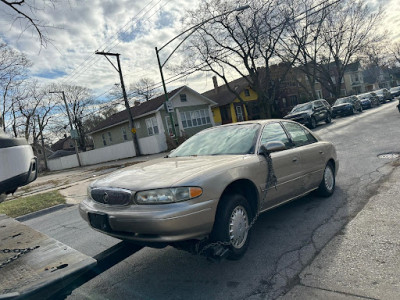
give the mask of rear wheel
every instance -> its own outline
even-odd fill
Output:
[[[250,231],[248,229],[252,219],[252,215],[250,207],[246,198],[239,194],[231,194],[223,196],[223,197],[217,211],[213,231],[211,234],[211,240],[214,242],[230,243],[227,258],[231,260],[237,260],[241,258],[248,248],[250,237]]]
[[[325,168],[322,180],[317,191],[321,196],[328,197],[333,194],[335,187],[335,172],[332,163],[328,163]]]

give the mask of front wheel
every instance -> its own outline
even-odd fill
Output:
[[[214,242],[221,242],[229,247],[227,259],[234,260],[240,259],[245,253],[248,247],[250,239],[250,232],[249,227],[252,219],[252,215],[250,207],[246,198],[239,194],[224,195],[223,197],[217,211],[213,230],[211,234],[211,240]]]
[[[317,191],[321,196],[328,197],[332,195],[334,191],[335,187],[335,171],[333,165],[329,162],[326,166],[324,171],[322,180]]]
[[[312,129],[316,128],[317,124],[316,119],[313,117],[311,117],[310,124],[310,128]]]
[[[326,124],[332,123],[331,122],[331,115],[328,113],[326,117],[326,121],[325,119]]]

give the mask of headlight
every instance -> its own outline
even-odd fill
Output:
[[[179,202],[184,201],[198,197],[202,194],[202,189],[198,187],[178,187],[180,188],[159,189],[153,190],[143,191],[136,193],[136,202],[139,204],[159,204]]]
[[[93,200],[91,193],[92,189],[93,188],[89,185],[88,184],[87,191],[87,198],[91,200]]]

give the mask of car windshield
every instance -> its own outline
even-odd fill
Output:
[[[383,90],[379,90],[374,92],[377,94],[382,95],[383,95]]]
[[[295,106],[292,110],[292,112],[297,112],[311,110],[312,108],[312,104],[310,103],[304,103],[306,104],[302,104]]]
[[[391,91],[399,91],[400,89],[400,87],[394,87],[389,90]]]
[[[340,98],[339,100],[338,98],[334,104],[335,105],[337,105],[347,103],[351,103],[351,100],[348,98]]]
[[[207,130],[202,131],[190,138],[169,155],[169,157],[196,156],[219,155],[232,155],[249,154],[254,153],[256,141],[260,127],[260,124],[236,124],[238,125],[226,126],[222,126]]]
[[[357,98],[362,99],[369,99],[371,95],[369,94],[361,94],[357,96],[359,97]]]

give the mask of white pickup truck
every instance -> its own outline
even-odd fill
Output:
[[[37,158],[34,156],[32,148],[25,139],[15,138],[9,138],[0,128],[0,203],[5,200],[7,194],[14,193],[18,187],[24,186],[33,181],[37,178]]]

